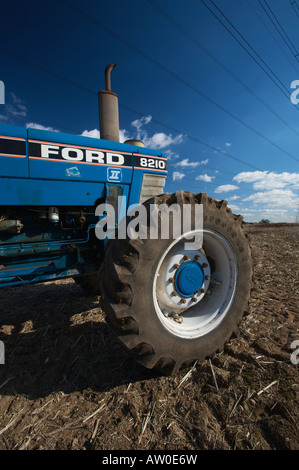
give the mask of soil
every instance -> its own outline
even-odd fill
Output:
[[[240,329],[240,336],[231,340],[223,351],[189,369],[180,371],[176,376],[165,377],[144,369],[124,351],[106,325],[104,312],[99,309],[99,296],[88,296],[72,279],[16,288],[4,288],[0,290],[0,338],[5,344],[5,364],[0,366],[0,449],[32,449],[165,450],[230,449],[299,450],[299,382],[298,378],[299,346],[298,311],[299,225],[272,226],[246,225],[245,229],[250,234],[254,266],[253,285],[249,312],[245,316]],[[296,350],[291,346],[294,341],[298,341]]]

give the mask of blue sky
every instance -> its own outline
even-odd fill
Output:
[[[258,221],[264,217],[273,222],[294,222],[299,214],[299,44],[299,0],[185,0],[83,0],[22,1],[6,0],[1,7],[0,79],[5,83],[5,105],[0,105],[0,122],[23,126],[42,127],[70,133],[98,136],[98,109],[97,92],[104,88],[104,69],[110,63],[118,64],[111,74],[112,90],[119,95],[121,138],[141,138],[147,146],[164,151],[169,157],[166,191],[173,192],[178,189],[195,192],[206,192],[217,199],[226,199],[235,213],[241,213],[246,221]]]

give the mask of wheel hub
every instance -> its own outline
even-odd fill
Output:
[[[185,242],[190,240],[190,236],[196,236],[196,232],[186,233],[174,241],[162,255],[156,269],[153,285],[153,296],[155,308],[159,319],[164,327],[175,336],[188,339],[201,337],[214,330],[221,322],[227,313],[234,299],[238,269],[236,257],[228,241],[216,231],[205,229],[204,234],[204,249],[194,250],[187,250]],[[209,260],[213,261],[213,274],[212,274]]]
[[[202,266],[195,261],[189,260],[183,263],[177,270],[175,276],[175,287],[178,294],[184,298],[189,298],[194,296],[201,288],[203,284],[205,276]]]
[[[211,273],[209,264],[203,250],[198,252],[190,251],[179,252],[179,250],[173,252],[167,259],[159,273],[157,288],[160,308],[164,316],[174,318],[176,315],[184,312],[195,305],[203,299],[209,286]]]

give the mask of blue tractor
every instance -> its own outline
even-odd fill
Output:
[[[163,373],[173,373],[197,360],[203,360],[222,348],[237,330],[248,304],[251,286],[251,256],[249,243],[242,225],[242,217],[234,215],[225,201],[218,201],[204,194],[178,191],[173,194],[163,193],[167,172],[167,158],[163,153],[145,148],[141,141],[119,142],[118,106],[117,95],[111,91],[110,76],[113,64],[105,70],[106,88],[99,93],[100,123],[101,139],[79,136],[0,124],[0,286],[14,286],[71,277],[88,292],[100,295],[101,306],[107,316],[107,321],[125,348],[145,367],[158,369]],[[175,237],[174,223],[168,237],[158,236],[154,238],[128,235],[117,237],[120,226],[126,227],[132,218],[127,208],[142,207],[148,216],[146,224],[153,207],[190,207],[191,229]],[[202,207],[202,244],[195,250],[185,242],[197,234],[196,209]],[[106,237],[99,237],[96,231],[105,227]],[[114,209],[114,218],[108,218],[109,208]],[[158,226],[163,218],[159,212]]]

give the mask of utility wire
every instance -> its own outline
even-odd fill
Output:
[[[197,88],[170,70],[162,64],[154,59],[144,52],[122,37],[115,33],[97,20],[92,17],[83,10],[75,5],[69,0],[59,0],[79,12],[80,14],[88,19],[124,44],[152,63],[158,68],[162,70],[169,75],[184,85],[209,102],[216,107],[217,107],[227,114],[232,118],[249,129],[254,132],[259,132],[252,128],[239,118],[209,97],[202,92]],[[258,133],[260,136],[262,134]],[[289,100],[289,94],[288,97]]]
[[[0,47],[0,52],[26,64],[38,70],[55,78],[57,78],[64,81],[69,84],[73,86],[81,88],[82,90],[90,93],[94,93],[94,91],[89,88],[82,85],[80,85],[72,80],[65,77],[47,68],[37,64],[25,58],[24,57]]]
[[[298,62],[298,58],[299,54],[296,48],[292,42],[279,21],[266,1],[267,0],[264,0],[264,2],[274,18],[276,22],[276,23],[274,22],[269,14],[260,0],[258,0],[258,1],[260,5],[275,28],[292,54],[296,59]],[[283,32],[285,34],[283,35],[277,26],[277,23]],[[286,37],[291,45],[291,48],[290,46],[285,38]],[[293,52],[292,48],[293,48],[295,52]]]
[[[88,14],[83,10],[75,5],[69,0],[59,0],[79,12],[83,16],[97,25],[111,35],[119,40],[133,50],[145,58],[159,68],[187,87],[206,100],[232,118],[275,147],[286,155],[295,160],[299,161],[298,159],[288,152],[283,149],[251,126],[247,124],[241,119],[206,95],[194,86],[185,80],[151,57],[147,54],[142,51],[131,43],[112,31],[112,30]],[[285,96],[287,96],[290,102],[289,94]],[[214,4],[212,0],[210,1]],[[203,4],[203,0],[201,0]],[[295,107],[295,109],[299,109]]]
[[[287,123],[284,119],[253,91],[238,77],[224,64],[215,56],[200,43],[196,38],[185,29],[159,5],[155,1],[151,0],[146,1],[151,5],[164,17],[178,29],[190,40],[205,54],[210,58],[229,75],[250,94],[275,116],[286,126],[291,130],[299,137],[299,132]]]
[[[295,12],[295,13],[299,19],[299,8],[297,2],[296,4],[296,0],[290,0],[291,5],[293,8]]]
[[[221,150],[210,144],[197,138],[197,137],[193,136],[163,122],[153,117],[152,116],[152,121],[161,126],[177,134],[182,134],[190,140],[208,148],[219,154],[226,156],[247,166],[256,170],[262,171],[261,169],[235,156],[228,152]],[[142,117],[147,115],[137,110],[122,104],[119,106],[129,111]]]
[[[269,5],[266,0],[263,1],[271,13],[277,23],[282,31],[292,47],[289,49],[293,48],[295,52],[293,54],[295,57],[296,58],[299,56],[297,48],[291,40],[289,36],[286,32],[285,30]]]
[[[249,0],[246,0],[247,3],[254,12],[257,17],[258,17],[260,21],[271,36],[274,41],[281,51],[289,63],[295,71],[297,73],[299,73],[298,69],[296,68],[294,63],[290,59],[281,45],[276,38],[272,33],[272,32],[268,27],[255,8],[250,2]]]
[[[52,128],[49,130],[54,129],[53,132],[57,132],[61,130],[70,133],[77,135],[81,131],[77,130],[71,129],[70,128],[47,122],[42,119],[43,120],[32,118],[31,117],[30,122],[27,123],[27,127],[29,127],[28,124],[32,124],[37,123],[37,122],[46,127]],[[46,129],[44,130],[48,130],[49,129]]]
[[[20,56],[14,53],[12,53],[0,47],[0,52],[14,58],[16,60],[20,60],[24,63],[36,69],[57,79],[61,80],[90,94],[95,95],[98,93],[91,89],[52,71]],[[211,145],[195,137],[180,130],[170,126],[163,122],[152,117],[152,121],[157,123],[157,124],[170,130],[178,134],[182,134],[191,140],[204,146],[218,153],[219,154],[224,155],[247,166],[256,170],[261,170],[259,168],[237,157],[236,157],[225,151],[222,151]],[[145,114],[139,111],[127,106],[120,103],[119,106],[128,111],[136,115],[142,116],[146,116]]]
[[[269,71],[276,79],[280,84],[279,85],[267,71],[258,61],[252,54],[232,32],[223,22],[209,6],[202,0],[200,1],[222,25],[228,32],[254,61],[270,79],[280,90],[286,97],[290,101],[289,89],[285,86],[277,76],[255,50],[238,30],[234,26],[223,13],[215,4],[212,0],[210,1],[237,33],[250,48],[253,52],[265,66]]]

